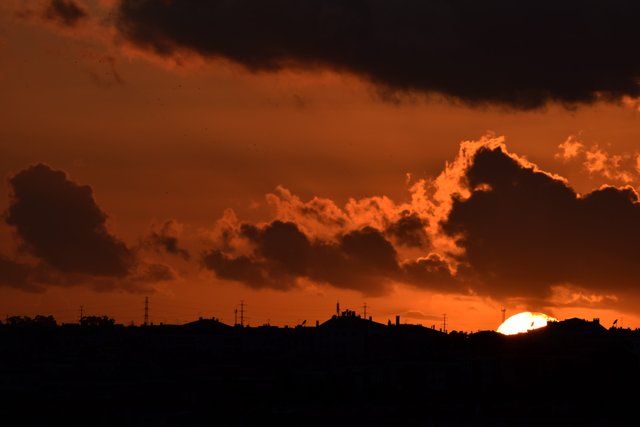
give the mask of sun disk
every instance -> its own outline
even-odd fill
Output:
[[[497,332],[507,335],[512,335],[543,327],[547,325],[548,321],[556,321],[556,319],[543,313],[526,311],[514,315],[505,320],[498,328]]]

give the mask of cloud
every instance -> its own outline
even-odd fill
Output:
[[[143,246],[151,248],[155,250],[162,250],[170,254],[179,256],[187,261],[190,257],[190,252],[186,249],[179,246],[179,237],[182,232],[183,226],[174,219],[170,219],[159,225],[154,223],[151,230],[142,243]]]
[[[266,195],[266,201],[275,210],[276,218],[286,222],[295,222],[301,230],[307,234],[322,238],[328,238],[345,229],[356,227],[356,221],[344,210],[337,206],[335,202],[326,198],[314,197],[307,202],[302,201],[299,197],[293,194],[287,189],[279,185],[274,192]]]
[[[586,194],[578,194],[566,181],[545,172],[509,153],[504,145],[479,148],[473,155],[473,161],[465,172],[468,197],[455,197],[450,212],[442,225],[445,234],[456,239],[458,245],[462,250],[458,257],[465,265],[460,274],[465,275],[476,293],[497,298],[513,297],[539,299],[550,299],[554,286],[567,286],[593,293],[612,294],[638,291],[636,278],[640,270],[635,258],[640,240],[640,206],[637,193],[630,187],[605,186]]]
[[[567,161],[574,159],[584,152],[585,147],[584,146],[575,135],[570,135],[565,141],[558,146],[559,152],[555,154],[554,158],[561,159]]]
[[[88,18],[88,14],[85,9],[80,4],[73,0],[50,0],[46,8],[43,13],[43,18],[62,26],[71,28],[75,27]]]
[[[249,223],[240,221],[232,210],[228,209],[208,234],[212,246],[202,258],[204,266],[214,272],[219,278],[237,281],[254,288],[291,289],[309,281],[339,288],[358,290],[367,294],[386,294],[395,283],[402,282],[418,287],[440,290],[444,292],[464,292],[462,286],[453,279],[450,258],[430,253],[432,228],[430,221],[434,214],[433,201],[427,201],[426,181],[418,181],[409,188],[410,201],[397,203],[385,196],[350,199],[342,206],[327,198],[317,197],[304,201],[280,185],[274,192],[266,195],[267,202],[273,209],[274,218],[266,222]]]
[[[353,290],[369,295],[386,295],[399,285],[454,295],[474,295],[502,301],[516,300],[532,306],[617,307],[639,298],[636,278],[640,272],[635,259],[640,243],[640,198],[631,186],[604,186],[583,194],[576,192],[566,179],[546,171],[522,157],[508,151],[503,137],[486,136],[477,141],[462,141],[457,157],[446,164],[440,176],[411,184],[407,200],[399,203],[385,196],[351,199],[342,206],[327,198],[316,197],[305,201],[282,187],[266,196],[274,216],[263,222],[240,221],[232,210],[227,210],[209,234],[206,249],[194,258],[182,247],[181,224],[172,219],[153,225],[139,247],[130,247],[110,231],[107,214],[99,207],[89,186],[76,183],[64,173],[43,164],[31,165],[8,179],[11,194],[4,219],[14,229],[20,248],[16,256],[0,255],[0,285],[30,291],[43,291],[49,286],[87,285],[97,290],[141,291],[160,281],[174,280],[177,275],[170,265],[154,261],[154,254],[167,253],[193,263],[193,258],[220,279],[235,281],[256,289],[291,290],[307,284]],[[591,148],[571,149],[579,140],[571,140],[563,154],[570,160],[579,159]]]
[[[632,153],[628,152],[617,154],[612,153],[601,147],[597,143],[588,147],[583,143],[574,135],[570,135],[563,143],[558,146],[559,150],[555,157],[566,162],[571,161],[578,161],[582,162],[582,167],[592,176],[599,176],[609,180],[625,184],[632,184],[640,181],[640,154],[637,152]]]
[[[318,239],[331,239],[337,235],[342,234],[365,227],[372,227],[382,231],[401,245],[409,247],[429,248],[429,238],[426,233],[428,222],[427,218],[422,216],[420,202],[417,195],[423,182],[419,182],[409,189],[413,199],[408,203],[397,203],[385,196],[366,197],[361,199],[350,198],[344,207],[340,207],[332,200],[326,198],[314,197],[310,200],[305,202],[282,186],[278,186],[274,192],[266,195],[267,202],[275,211],[275,217],[280,220],[294,222],[305,234]]]
[[[55,170],[44,164],[35,164],[13,175],[8,181],[11,192],[9,206],[4,215],[5,222],[14,228],[20,248],[19,259],[13,261],[0,253],[0,286],[11,286],[27,291],[44,291],[48,285],[65,286],[86,285],[98,290],[117,290],[139,291],[154,282],[172,280],[175,276],[174,272],[166,265],[141,259],[136,251],[130,248],[108,230],[107,215],[96,203],[91,187],[74,183],[64,172]],[[172,224],[167,224],[162,237],[168,237]],[[163,241],[171,247],[170,242]]]
[[[239,281],[254,287],[267,287],[275,289],[289,289],[296,286],[296,279],[305,277],[318,282],[328,283],[339,288],[358,289],[366,293],[381,293],[384,287],[384,274],[397,268],[394,249],[380,233],[371,228],[351,232],[340,237],[338,242],[317,241],[313,242],[293,222],[284,222],[276,220],[262,227],[249,224],[241,224],[239,233],[253,245],[252,254],[233,257],[225,256],[219,249],[207,253],[204,258],[205,265],[216,273],[219,277]]]
[[[64,172],[54,170],[43,164],[38,164],[25,169],[8,180],[12,191],[10,205],[7,211],[6,220],[7,224],[14,226],[21,239],[28,247],[30,252],[61,272],[120,277],[127,275],[132,262],[133,255],[126,245],[109,232],[106,225],[107,216],[94,201],[92,189],[88,186],[79,185],[69,179]]]
[[[240,64],[253,72],[274,72],[284,69],[330,69],[357,75],[377,85],[380,92],[396,99],[395,94],[438,93],[471,105],[495,104],[520,109],[540,108],[550,101],[570,106],[602,100],[627,102],[639,96],[640,59],[633,53],[638,37],[635,30],[640,13],[640,5],[631,1],[596,2],[572,0],[561,4],[552,0],[514,2],[506,0],[486,2],[401,0],[397,1],[289,0],[215,0],[200,2],[153,0],[120,0],[115,12],[116,25],[121,36],[133,45],[167,58],[191,52],[207,58],[221,58]]]
[[[336,236],[336,240],[312,240],[294,223],[277,220],[262,226],[244,223],[239,225],[238,234],[248,241],[252,248],[248,254],[230,255],[229,250],[215,249],[206,252],[203,258],[204,265],[220,278],[237,281],[254,288],[268,288],[285,290],[297,287],[297,280],[303,278],[333,286],[337,288],[358,290],[365,294],[378,295],[387,293],[393,281],[406,281],[420,287],[427,283],[450,284],[452,280],[437,263],[442,261],[435,258],[405,264],[399,261],[398,255],[392,243],[386,239],[381,231],[371,227],[365,227]]]
[[[414,212],[404,211],[401,217],[396,221],[388,225],[385,231],[387,235],[395,239],[399,245],[402,245],[410,247],[425,248],[429,247],[429,239],[426,233],[425,229],[427,225],[425,220],[416,213]]]
[[[468,293],[467,284],[452,273],[452,269],[448,262],[444,258],[437,254],[432,253],[427,256],[404,262],[401,266],[402,270],[402,275],[399,280],[416,286],[425,289],[446,293]]]
[[[583,194],[576,192],[565,178],[541,169],[525,158],[507,150],[504,138],[487,135],[479,140],[462,142],[458,154],[436,178],[413,184],[410,189],[410,201],[397,203],[383,196],[348,201],[343,207],[329,199],[315,198],[305,202],[282,187],[269,197],[275,209],[273,220],[253,223],[240,221],[232,211],[227,211],[211,235],[211,247],[204,255],[204,264],[220,278],[236,281],[255,288],[292,289],[310,281],[315,284],[355,290],[370,295],[386,295],[398,284],[445,294],[479,296],[508,304],[513,303],[537,308],[561,306],[619,308],[627,301],[636,301],[640,295],[636,279],[640,271],[635,258],[640,246],[640,200],[635,190],[628,186],[603,186]],[[566,143],[569,160],[581,156],[588,148],[572,151]]]

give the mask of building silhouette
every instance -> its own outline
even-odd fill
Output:
[[[571,319],[549,323],[546,327],[509,337],[491,331],[446,333],[432,328],[396,322],[381,324],[347,309],[314,326],[277,327],[266,324],[258,327],[232,327],[215,318],[203,318],[180,325],[158,324],[139,327],[105,323],[55,325],[23,319],[0,326],[0,398],[2,425],[239,425],[395,426],[400,425],[629,425],[627,421],[636,419],[636,389],[640,376],[640,331],[602,326],[598,320]]]

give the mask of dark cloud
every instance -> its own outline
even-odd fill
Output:
[[[44,18],[66,27],[74,27],[84,20],[88,17],[87,11],[74,0],[50,0],[48,5],[43,14]]]
[[[371,227],[363,227],[362,229],[350,232],[344,235],[340,240],[340,248],[349,258],[363,266],[368,266],[382,272],[391,272],[396,270],[397,266],[397,254],[391,243],[387,241],[380,231]]]
[[[72,182],[63,171],[54,170],[43,163],[26,168],[9,179],[9,185],[11,190],[9,207],[4,215],[6,223],[14,227],[20,248],[17,259],[11,259],[0,253],[0,286],[7,286],[30,292],[43,292],[50,286],[87,286],[97,291],[125,290],[131,292],[149,292],[151,284],[175,279],[177,275],[168,265],[142,260],[139,251],[130,248],[107,230],[107,216],[95,202],[91,187]],[[177,230],[175,221],[167,221],[160,228],[153,243],[184,256],[177,244],[169,239]]]
[[[426,248],[429,244],[429,239],[425,231],[426,223],[424,219],[419,217],[416,213],[412,213],[405,211],[401,217],[396,221],[392,223],[386,228],[385,233],[396,240],[398,244],[410,247]]]
[[[446,278],[436,261],[400,264],[396,250],[380,231],[371,227],[365,227],[340,235],[336,241],[312,240],[300,230],[296,224],[291,222],[274,221],[262,227],[251,224],[241,224],[240,234],[250,241],[253,246],[252,254],[230,255],[221,250],[211,250],[203,256],[204,266],[215,272],[218,277],[241,282],[249,286],[259,288],[266,287],[285,290],[296,286],[296,279],[305,278],[321,283],[326,283],[338,288],[358,290],[367,294],[382,294],[386,292],[391,281],[407,281],[417,286],[442,286],[453,283],[450,273]]]
[[[261,288],[265,287],[283,290],[293,288],[297,277],[305,276],[311,268],[311,264],[315,262],[312,245],[306,235],[300,231],[296,225],[290,222],[275,221],[261,228],[251,224],[242,224],[240,228],[240,235],[250,241],[254,247],[253,252],[249,255],[229,256],[218,250],[212,250],[205,254],[204,259],[205,266],[215,272],[218,277],[225,279],[238,281],[255,288]]]
[[[431,254],[426,257],[406,262],[402,266],[402,277],[403,281],[413,284],[422,288],[435,290],[448,293],[465,293],[467,292],[459,278],[454,277],[448,264],[443,258],[436,254]]]
[[[134,254],[125,244],[110,233],[106,227],[107,216],[95,202],[91,187],[70,181],[64,172],[54,170],[42,163],[30,167],[18,173],[8,181],[12,192],[10,204],[5,217],[7,224],[14,226],[19,237],[30,253],[61,273],[114,277],[123,277],[128,274],[134,261]]]
[[[640,206],[637,193],[631,188],[604,187],[580,196],[564,181],[541,171],[506,153],[502,147],[486,148],[478,150],[466,174],[469,188],[473,190],[469,198],[455,200],[451,212],[442,226],[446,233],[458,238],[458,243],[464,251],[461,260],[467,263],[465,274],[479,293],[496,297],[523,297],[545,299],[551,297],[553,285],[563,285],[606,295],[638,291],[637,277],[640,273],[640,268],[636,258],[640,245]]]
[[[257,244],[257,250],[260,255],[271,264],[271,271],[300,275],[304,273],[310,261],[311,255],[311,244],[308,239],[298,228],[295,224],[288,222],[275,221],[262,229],[258,229],[253,226],[242,226],[243,234]]]
[[[550,101],[572,106],[601,99],[616,101],[627,95],[639,96],[640,59],[634,52],[640,38],[636,30],[640,12],[640,3],[630,0],[597,1],[505,0],[476,1],[462,0],[215,0],[205,1],[121,0],[117,8],[116,25],[126,40],[160,55],[171,56],[182,50],[189,50],[210,58],[224,58],[241,64],[251,71],[277,71],[284,68],[326,68],[353,73],[374,82],[385,93],[440,93],[472,105],[495,104],[522,109],[538,108]]]
[[[379,279],[369,282],[374,266],[368,265],[367,258],[381,258],[385,249],[365,248],[362,244],[363,236],[372,236],[371,231],[353,232],[342,237],[340,243],[322,242],[313,242],[292,222],[275,221],[261,228],[248,224],[243,224],[240,231],[243,236],[252,242],[255,248],[251,256],[228,257],[217,251],[212,251],[205,256],[205,264],[221,278],[237,280],[254,287],[268,287],[276,289],[287,289],[295,286],[297,278],[306,277],[319,282],[326,282],[336,287],[362,290],[365,292],[378,293],[384,285]],[[389,264],[389,260],[385,260],[384,264]]]
[[[187,249],[180,247],[179,241],[180,225],[174,220],[168,220],[154,229],[152,229],[147,237],[143,240],[143,245],[158,250],[162,250],[170,254],[182,257],[183,259],[187,260],[191,257]]]
[[[369,227],[363,227],[340,236],[337,243],[325,242],[316,244],[309,277],[314,280],[328,283],[339,288],[354,289],[369,294],[382,294],[388,291],[389,282],[398,278],[400,272],[396,250],[385,238],[379,230]]]
[[[295,221],[274,221],[265,225],[240,224],[227,217],[224,233],[218,233],[217,249],[207,253],[204,264],[221,278],[235,280],[257,288],[291,289],[302,279],[376,295],[384,295],[395,282],[441,293],[487,297],[505,302],[525,303],[534,307],[566,306],[612,308],[628,307],[638,301],[640,268],[635,258],[640,248],[640,198],[633,188],[606,186],[580,195],[562,178],[544,171],[525,159],[508,152],[502,138],[488,138],[464,142],[456,159],[424,189],[425,198],[415,198],[416,205],[384,222],[375,215],[367,215],[370,204],[356,204],[361,225],[368,218],[372,226],[362,225],[355,229],[341,229],[335,234],[316,234],[313,227],[301,227],[304,216],[291,216]]]
[[[222,279],[237,281],[253,288],[270,288],[283,290],[293,287],[292,277],[288,276],[280,277],[274,277],[273,273],[269,271],[267,264],[248,256],[239,256],[235,257],[226,255],[220,250],[211,250],[204,255],[203,260],[205,267],[215,272],[217,276]]]

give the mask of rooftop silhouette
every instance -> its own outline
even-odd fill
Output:
[[[298,425],[460,425],[562,425],[579,422],[583,425],[622,425],[634,412],[635,393],[623,393],[639,381],[640,331],[601,326],[598,320],[570,319],[549,323],[546,327],[507,337],[494,331],[445,333],[431,328],[397,322],[384,325],[346,310],[315,326],[278,327],[267,325],[255,327],[226,325],[216,318],[198,320],[180,325],[120,326],[107,317],[85,318],[83,323],[57,325],[52,317],[11,318],[0,327],[0,400],[7,425],[49,425],[62,422],[66,425]]]

